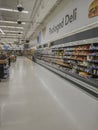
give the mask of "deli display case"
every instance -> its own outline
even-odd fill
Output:
[[[36,51],[36,57],[35,55],[36,61],[37,63],[45,67],[66,79],[75,84],[80,88],[84,90],[92,95],[96,97],[98,97],[98,39],[96,34],[95,31],[96,29],[98,32],[98,28],[93,29],[89,30],[79,33],[75,34],[71,36],[61,39],[58,40],[51,43],[51,46],[42,47],[40,46]]]

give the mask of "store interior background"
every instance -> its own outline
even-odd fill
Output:
[[[10,13],[6,11],[1,11],[1,19],[3,19],[6,21],[16,21],[20,19],[27,24],[18,25],[20,28],[20,26],[24,27],[24,30],[14,28],[12,31],[23,31],[23,34],[15,33],[15,37],[14,37],[11,32],[10,34],[8,33],[12,30],[8,29],[9,32],[6,33],[6,30],[4,36],[1,32],[0,37],[1,37],[0,42],[1,42],[0,47],[2,51],[6,45],[7,49],[11,50],[15,50],[24,52],[25,56],[29,58],[31,58],[32,54],[32,51],[38,47],[38,46],[51,43],[51,42],[61,38],[75,34],[82,31],[98,27],[98,16],[91,19],[88,18],[88,13],[90,12],[84,12],[89,10],[89,6],[92,1],[93,0],[32,0],[23,0],[23,5],[25,10],[29,11],[28,15],[23,13],[20,14],[13,12]],[[97,124],[98,118],[98,103],[96,99],[90,95],[87,95],[85,92],[79,93],[80,90],[77,90],[77,86],[73,88],[66,88],[66,92],[67,94],[71,92],[71,94],[67,95],[65,100],[61,95],[60,101],[64,106],[68,106],[66,108],[76,121],[75,123],[79,125],[78,127],[82,130],[93,130],[94,127],[98,128],[98,122]],[[73,9],[74,9],[77,8],[77,19],[68,25],[63,28],[59,29],[59,33],[55,32],[52,34],[49,33],[49,28],[53,26],[58,24],[66,14],[67,13],[72,14]],[[10,0],[10,4],[8,0],[4,1],[0,1],[0,8],[5,8],[3,7],[10,8],[16,8],[17,4],[17,0]],[[5,26],[5,25],[10,26],[17,26],[17,24],[7,23],[0,22],[0,26]],[[49,89],[53,92],[54,92],[53,87]],[[3,31],[7,29],[6,28],[1,27]],[[98,38],[96,38],[95,41],[98,41]],[[59,94],[55,91],[55,92],[58,96]],[[81,102],[81,105],[77,103]],[[78,111],[76,111],[77,109],[78,106]],[[76,95],[73,94],[76,93]],[[69,99],[70,96],[70,101]]]

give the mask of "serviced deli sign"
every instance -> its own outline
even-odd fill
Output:
[[[61,22],[57,24],[52,26],[52,27],[49,28],[49,33],[51,34],[55,32],[57,32],[58,33],[61,28],[64,28],[64,26],[68,26],[67,25],[72,23],[73,22],[77,19],[77,8],[73,9],[73,10],[71,14],[66,14],[65,17],[62,18]]]
[[[80,30],[81,28],[85,28],[89,25],[93,25],[92,24],[97,22],[98,20],[98,0],[71,0],[73,1],[69,1],[68,4],[65,4],[65,8],[64,8],[55,16],[56,15],[52,15],[54,16],[51,20],[47,25],[46,27],[46,31],[45,35],[42,40],[42,42],[46,43],[47,42],[58,39],[67,35],[68,34],[77,30]]]

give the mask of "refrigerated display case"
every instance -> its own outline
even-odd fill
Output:
[[[79,37],[76,36],[81,34],[77,34],[74,36],[69,37],[61,39],[52,43],[50,47],[41,47],[36,50],[36,62],[51,70],[56,73],[70,81],[76,84],[81,88],[85,90],[91,94],[97,97],[98,97],[98,39],[95,35],[97,34],[93,33],[91,35],[87,37],[85,35],[85,39],[83,39],[85,34],[85,32],[82,32],[80,39],[79,41]],[[77,40],[78,38],[78,41],[74,41]],[[91,30],[94,31],[96,30]],[[90,34],[89,31],[88,33]],[[67,41],[69,40],[70,42]],[[65,44],[64,42],[65,40]],[[92,36],[93,35],[95,36]]]

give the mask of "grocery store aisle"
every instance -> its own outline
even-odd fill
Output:
[[[61,78],[53,73],[27,59],[27,58],[20,57],[15,64],[13,64],[10,70],[10,76],[9,81],[0,83],[0,130],[88,130],[86,129],[93,130],[97,130],[98,126],[97,125],[97,121],[98,116],[97,107],[98,107],[97,100],[78,89],[70,83]]]

